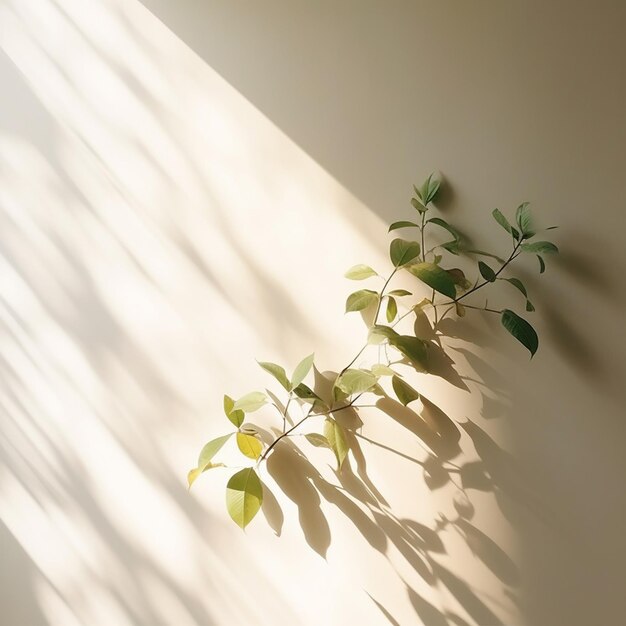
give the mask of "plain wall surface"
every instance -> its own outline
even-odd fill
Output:
[[[10,626],[245,624],[473,624],[576,625],[621,623],[623,610],[626,501],[624,303],[624,201],[626,9],[621,2],[206,2],[199,0],[3,0],[0,4],[0,248],[1,340],[0,537],[3,622]],[[490,320],[476,316],[451,329],[448,347],[466,387],[423,374],[415,382],[429,400],[430,422],[453,424],[453,461],[462,471],[434,487],[423,470],[434,441],[405,419],[364,411],[366,478],[337,476],[323,451],[311,451],[314,469],[278,452],[263,478],[278,502],[242,533],[228,520],[222,500],[226,474],[205,476],[188,495],[184,478],[203,442],[228,430],[220,399],[269,384],[253,359],[277,360],[289,368],[313,350],[320,369],[340,369],[361,345],[364,330],[358,316],[343,316],[347,267],[362,262],[386,268],[386,224],[411,217],[410,187],[436,168],[444,178],[441,213],[472,236],[479,247],[506,250],[506,237],[489,213],[496,206],[510,215],[521,201],[530,200],[540,224],[561,226],[550,234],[562,251],[539,280],[533,258],[518,271],[531,292],[541,347],[533,361]],[[475,511],[473,519],[439,527],[440,514],[452,518],[460,501],[459,479]],[[501,291],[500,302],[513,303],[517,294]],[[371,502],[373,487],[385,504]]]

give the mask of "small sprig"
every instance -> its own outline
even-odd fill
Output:
[[[259,361],[259,366],[273,378],[287,395],[284,403],[270,392],[253,391],[235,400],[225,394],[223,401],[224,413],[236,430],[208,442],[201,450],[197,464],[188,474],[189,487],[206,470],[226,466],[212,461],[234,435],[237,448],[248,462],[253,461],[254,465],[239,469],[226,484],[226,505],[231,518],[243,529],[255,516],[263,503],[263,485],[257,472],[275,448],[286,438],[301,434],[310,445],[332,451],[339,471],[349,454],[349,439],[346,427],[334,417],[342,411],[358,409],[372,404],[356,404],[363,395],[385,396],[380,380],[390,377],[393,393],[404,407],[420,401],[420,393],[405,381],[395,365],[400,361],[411,366],[415,371],[428,373],[431,339],[400,333],[396,330],[401,321],[412,315],[432,314],[434,332],[440,334],[439,326],[444,318],[453,312],[461,319],[471,310],[499,314],[503,327],[534,356],[538,347],[538,337],[530,323],[511,309],[481,306],[467,299],[501,282],[512,285],[524,298],[527,313],[535,310],[525,286],[519,278],[507,274],[512,263],[522,254],[534,254],[538,257],[540,274],[546,270],[544,256],[559,252],[552,242],[533,240],[537,234],[528,203],[521,204],[516,210],[513,225],[498,208],[492,211],[493,218],[510,236],[511,250],[506,260],[494,253],[468,248],[460,231],[440,217],[428,217],[441,183],[431,174],[420,187],[415,186],[411,204],[417,213],[417,221],[405,220],[392,223],[388,232],[404,229],[418,229],[417,240],[396,237],[390,242],[389,257],[392,267],[386,278],[368,265],[355,265],[346,272],[345,277],[357,281],[378,279],[384,282],[381,289],[360,289],[347,296],[345,313],[374,310],[366,341],[349,363],[335,375],[330,395],[322,397],[305,382],[313,370],[314,354],[304,357],[289,377],[284,367],[271,362]],[[268,404],[275,407],[282,421],[282,428],[269,443],[264,443],[255,427],[245,421],[248,414],[259,410]],[[394,278],[402,272],[416,278],[431,290],[430,296],[411,305],[406,302],[414,294],[402,288],[389,289]],[[476,262],[476,279],[472,282],[459,267],[446,267],[449,256],[483,257]],[[385,363],[380,363],[380,356],[368,367],[353,367],[370,346],[384,346]],[[426,231],[433,227],[445,231],[452,239],[425,249]],[[302,432],[302,426],[318,416],[324,418],[322,432]],[[296,406],[301,415],[296,419],[290,412]],[[399,314],[399,302],[408,309]],[[380,320],[383,305],[385,323]]]

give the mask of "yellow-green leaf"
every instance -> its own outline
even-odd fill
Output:
[[[234,405],[235,403],[233,399],[227,395],[224,395],[223,402],[224,412],[227,417],[236,427],[240,426],[244,419],[244,412],[240,410],[234,410]]]
[[[207,465],[228,440],[231,437],[232,433],[219,437],[208,442],[202,449],[199,455],[198,462],[198,468],[201,469]]]
[[[303,359],[296,367],[293,374],[291,382],[292,387],[296,387],[302,382],[309,372],[313,364],[314,360],[314,355],[313,353]]]
[[[388,366],[383,364],[376,364],[372,366],[371,370],[374,375],[378,377],[385,376],[392,376],[396,375],[396,372]]]
[[[247,413],[256,411],[262,407],[266,402],[266,395],[261,392],[252,392],[245,395],[234,403],[234,409],[243,411]]]
[[[368,390],[376,384],[377,380],[376,376],[367,370],[353,369],[348,369],[340,375],[335,384],[338,388],[349,396],[353,394],[361,393]]]
[[[405,265],[415,259],[420,254],[420,244],[417,242],[408,241],[398,238],[392,241],[390,245],[390,259],[395,267],[399,267]]]
[[[373,276],[378,276],[377,272],[370,267],[362,264],[359,264],[352,267],[345,273],[345,277],[352,280],[363,280]]]
[[[287,391],[291,391],[291,385],[288,379],[284,368],[276,364],[269,362],[258,362],[259,366],[273,376]]]
[[[325,421],[324,430],[324,434],[329,443],[331,448],[335,454],[338,464],[338,468],[341,468],[343,462],[347,454],[348,450],[344,428],[333,419],[328,417]]]
[[[391,323],[395,318],[397,314],[397,304],[394,298],[390,296],[388,298],[386,312],[386,318],[388,323]]]
[[[210,462],[202,468],[194,468],[188,472],[187,479],[188,485],[189,490],[195,481],[203,472],[213,468],[220,467],[225,467],[225,465],[221,463],[212,463]]]
[[[309,443],[316,447],[324,447],[331,448],[330,444],[327,438],[323,435],[316,433],[309,433],[304,435]]]
[[[392,381],[392,386],[399,401],[406,407],[412,401],[419,399],[420,395],[414,388],[397,376],[393,376]]]
[[[432,288],[441,293],[453,299],[457,296],[454,281],[447,271],[435,264],[426,262],[427,263],[420,263],[407,267],[408,271]]]
[[[376,291],[364,289],[355,292],[349,295],[346,301],[345,312],[351,312],[363,310],[372,304],[376,302],[379,296]]]
[[[228,512],[231,517],[242,529],[246,527],[259,511],[263,500],[263,488],[261,482],[253,468],[245,468],[232,476],[227,483],[226,492],[226,504]]]
[[[242,432],[238,432],[236,436],[237,445],[240,451],[247,457],[255,460],[260,457],[262,450],[262,444],[254,435]]]

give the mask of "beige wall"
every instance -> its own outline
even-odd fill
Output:
[[[607,624],[621,621],[624,547],[624,353],[623,204],[625,10],[619,2],[249,2],[137,0],[2,0],[0,18],[0,155],[1,343],[0,534],[3,620],[14,625],[316,624]],[[452,518],[458,491],[452,482],[430,490],[420,464],[428,457],[408,421],[366,412],[364,434],[404,455],[373,445],[364,446],[368,477],[389,505],[378,510],[350,481],[341,488],[322,454],[310,482],[289,474],[286,453],[277,454],[267,480],[284,518],[279,539],[261,517],[243,534],[225,518],[222,492],[225,475],[207,476],[188,496],[183,477],[203,441],[225,430],[219,398],[266,384],[254,357],[292,364],[314,349],[322,369],[341,367],[361,341],[362,326],[341,311],[349,285],[340,276],[355,261],[384,267],[386,223],[410,215],[410,184],[436,168],[448,182],[441,208],[485,247],[502,245],[501,233],[488,214],[494,206],[510,211],[522,200],[531,200],[543,224],[561,224],[555,236],[563,252],[539,282],[530,263],[521,273],[533,294],[541,347],[532,363],[491,324],[476,318],[449,344],[459,372],[468,378],[468,391],[426,375],[415,382],[453,423],[475,516],[471,521],[435,532],[439,512]]]

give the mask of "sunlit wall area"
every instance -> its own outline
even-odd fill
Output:
[[[347,470],[338,474],[327,451],[308,449],[314,465],[305,464],[287,443],[260,474],[266,486],[265,508],[243,534],[229,519],[224,504],[225,469],[208,472],[187,492],[186,475],[203,443],[232,429],[222,412],[222,397],[272,385],[254,359],[279,362],[289,369],[313,351],[319,370],[340,370],[362,345],[366,330],[358,314],[342,314],[351,285],[341,275],[361,261],[387,272],[387,224],[409,216],[410,185],[438,167],[446,181],[441,207],[490,244],[497,234],[479,203],[492,201],[479,162],[489,171],[499,136],[471,136],[473,104],[453,99],[443,109],[422,101],[407,68],[423,65],[426,74],[459,69],[457,56],[437,48],[429,59],[396,35],[415,19],[416,39],[424,24],[412,3],[368,3],[358,20],[328,4],[255,4],[118,0],[1,0],[0,5],[0,389],[0,621],[10,626],[420,624],[433,625],[534,624],[614,615],[624,502],[617,479],[626,469],[618,453],[621,337],[609,339],[623,292],[612,264],[592,266],[589,247],[578,247],[551,269],[552,287],[540,290],[536,303],[544,344],[531,366],[517,346],[500,342],[497,326],[475,317],[445,340],[451,357],[445,376],[417,375],[412,380],[423,395],[421,415],[363,409],[361,438]],[[606,206],[606,230],[583,231],[585,203],[561,202],[527,152],[519,151],[494,187],[501,200],[545,199],[555,206],[542,215],[563,224],[563,248],[584,240],[613,251],[615,263],[624,259],[613,225],[622,203],[612,187],[598,188],[600,165],[591,163],[590,185]],[[434,15],[441,40],[464,25],[454,8]],[[573,311],[591,300],[601,326],[590,330]],[[557,173],[582,179],[588,160],[571,158]],[[414,136],[392,156],[390,139],[404,123]],[[590,468],[579,493],[566,476],[579,475],[578,460]],[[466,136],[461,149],[441,130],[449,123]],[[571,156],[571,147],[548,145],[553,158]],[[480,87],[499,97],[499,86],[486,77]],[[596,117],[581,108],[569,115],[582,122]],[[273,424],[269,409],[257,415],[265,429]],[[598,155],[610,175],[615,163]],[[567,190],[568,201],[587,192]],[[603,110],[610,121],[616,102]],[[587,566],[576,563],[577,548]]]

